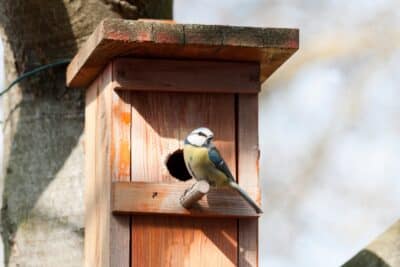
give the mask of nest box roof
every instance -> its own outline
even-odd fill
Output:
[[[107,19],[102,21],[78,52],[68,67],[67,72],[67,85],[71,87],[87,87],[113,58],[120,57],[155,58],[203,60],[247,62],[260,62],[260,83],[265,80],[298,49],[299,39],[299,29],[267,28],[244,27],[211,25],[177,24],[154,21],[141,21],[117,19]]]

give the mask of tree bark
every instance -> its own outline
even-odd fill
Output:
[[[1,229],[6,266],[81,266],[83,253],[83,163],[83,96],[83,91],[65,88],[65,67],[59,67],[39,74],[15,86],[3,99],[4,163],[4,172],[1,179],[2,192]],[[62,58],[71,58],[86,38],[104,17],[123,17],[127,18],[144,17],[168,19],[172,17],[172,0],[157,1],[107,0],[53,0],[49,1],[35,0],[1,0],[0,5],[0,32],[4,46],[6,82],[12,81],[21,73]]]
[[[362,250],[341,267],[396,267],[400,266],[400,220],[399,220]]]

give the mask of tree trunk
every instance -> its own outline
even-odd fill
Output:
[[[395,223],[388,229],[384,233],[379,236],[373,241],[365,248],[358,253],[341,267],[396,267],[400,266],[400,220]]]
[[[6,266],[81,266],[83,250],[83,164],[83,91],[65,88],[65,67],[59,67],[42,73],[22,82],[5,95],[3,102],[4,116],[4,171],[1,182],[2,188],[1,232],[3,241]],[[35,0],[1,0],[0,5],[0,31],[4,46],[6,82],[10,82],[23,72],[59,59],[72,57],[80,45],[93,30],[100,20],[106,17],[133,17],[172,18],[172,0],[157,1],[111,0],[53,0],[49,1]]]

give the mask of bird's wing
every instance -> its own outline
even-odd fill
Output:
[[[224,173],[230,180],[235,181],[235,179],[232,174],[224,160],[215,146],[213,146],[209,148],[208,151],[209,158],[216,168]]]

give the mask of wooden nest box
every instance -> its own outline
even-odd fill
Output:
[[[190,131],[203,125],[214,132],[216,145],[240,184],[253,198],[260,202],[260,183],[258,177],[258,95],[262,83],[298,49],[298,29],[285,29],[175,24],[150,21],[132,21],[117,19],[107,19],[100,24],[73,59],[67,70],[67,86],[86,88],[85,128],[86,178],[85,267],[172,266],[201,266],[208,267],[237,266],[248,267],[258,265],[258,215],[237,195],[222,189],[214,189],[188,210],[180,204],[179,198],[193,181],[188,179],[179,149],[183,147],[183,140]]]

